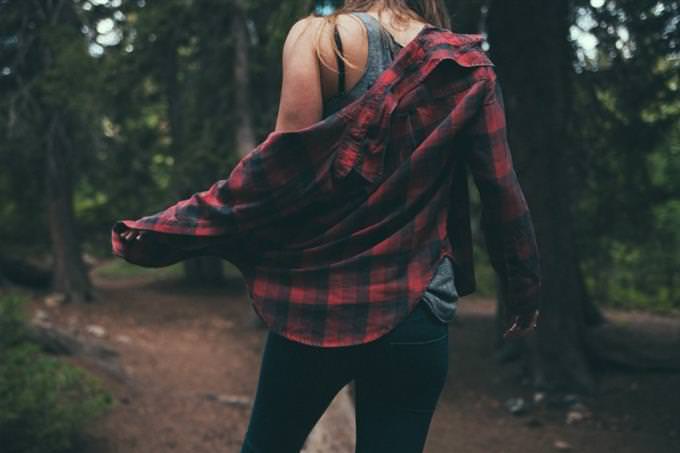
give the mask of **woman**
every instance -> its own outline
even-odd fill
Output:
[[[299,342],[270,330],[264,348],[258,385],[242,453],[291,453],[300,451],[309,433],[340,389],[353,380],[355,385],[356,421],[356,451],[366,453],[422,453],[432,417],[448,374],[448,323],[454,318],[458,293],[454,283],[453,266],[448,256],[443,256],[417,307],[393,329],[373,341],[347,346],[327,348]],[[298,131],[331,115],[361,96],[409,43],[428,25],[449,28],[447,12],[441,0],[346,0],[344,7],[328,18],[309,16],[297,22],[290,30],[283,49],[283,81],[276,131]],[[537,311],[516,317],[505,338],[526,335],[535,327]],[[144,236],[145,232],[132,229],[121,234],[126,241],[135,241]]]
[[[413,453],[422,451],[436,402],[445,383],[448,369],[448,324],[454,316],[457,296],[454,286],[451,263],[446,259],[440,266],[419,307],[387,337],[363,346],[321,350],[291,342],[280,336],[270,334],[264,352],[258,390],[242,452],[298,452],[307,435],[338,391],[354,379],[357,430],[356,452]],[[296,23],[290,31],[283,50],[283,82],[276,130],[296,130],[315,123],[360,96],[389,64],[400,50],[429,22],[444,24],[447,17],[442,1],[411,2],[421,14],[410,8],[402,1],[350,1],[345,1],[345,7],[333,15],[329,27],[324,18],[310,17]],[[284,367],[297,372],[283,375],[279,370]],[[287,412],[289,423],[271,421],[282,419]]]

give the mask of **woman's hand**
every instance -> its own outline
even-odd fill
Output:
[[[141,239],[145,234],[145,231],[141,230],[138,230],[130,229],[120,234],[120,237],[129,242]]]
[[[534,312],[526,315],[514,315],[512,324],[508,330],[503,335],[504,340],[518,337],[527,336],[535,330],[537,321],[539,314],[539,309]]]

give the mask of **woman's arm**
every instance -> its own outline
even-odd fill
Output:
[[[493,69],[486,69],[489,73],[486,96],[477,116],[468,129],[469,144],[467,161],[480,195],[482,207],[481,224],[491,263],[503,282],[503,287],[507,292],[506,323],[515,323],[506,335],[513,336],[519,328],[526,328],[535,323],[540,303],[541,274],[538,249],[533,224],[528,206],[514,169],[507,137],[505,112],[501,87]]]
[[[324,18],[309,16],[296,22],[290,30],[284,44],[282,58],[283,71],[280,103],[276,122],[275,131],[286,131],[302,129],[315,123],[322,119],[322,94],[319,63],[314,47],[315,38],[319,27],[323,24]]]
[[[297,21],[290,29],[284,44],[283,53],[283,78],[280,103],[275,131],[297,130],[318,122],[322,116],[322,95],[318,59],[314,49],[314,40],[318,29],[322,24],[322,18],[309,16]],[[128,241],[141,239],[145,233],[141,230],[130,229],[119,234],[123,239]]]

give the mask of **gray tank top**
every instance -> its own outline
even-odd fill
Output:
[[[356,99],[374,83],[383,71],[389,67],[392,61],[403,47],[393,37],[376,18],[366,12],[351,12],[364,23],[368,33],[368,57],[365,71],[359,81],[347,92],[337,94],[327,99],[323,105],[323,117],[330,115]],[[453,266],[449,257],[445,256],[440,263],[423,295],[423,299],[433,315],[441,322],[448,323],[455,317],[457,301],[459,297],[454,283]],[[341,76],[340,81],[344,82],[344,77]]]

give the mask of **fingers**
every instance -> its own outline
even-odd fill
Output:
[[[535,312],[529,315],[523,315],[525,316],[518,317],[517,321],[519,326],[523,329],[531,328],[535,328],[537,323],[538,315],[538,309]]]
[[[534,330],[536,328],[538,319],[540,314],[539,310],[536,310],[532,318],[531,326]]]
[[[513,338],[526,336],[530,334],[534,331],[536,327],[539,314],[537,309],[531,316],[530,320],[531,321],[527,322],[527,318],[522,318],[519,316],[514,316],[512,324],[510,327],[503,335],[503,339],[509,339]]]
[[[127,230],[120,234],[120,235],[124,240],[128,241],[132,241],[141,239],[145,233],[145,232],[141,230],[137,230],[132,229],[128,230]]]
[[[533,332],[535,330],[532,327],[523,329],[515,326],[513,326],[503,335],[504,339],[508,339],[527,336]]]

